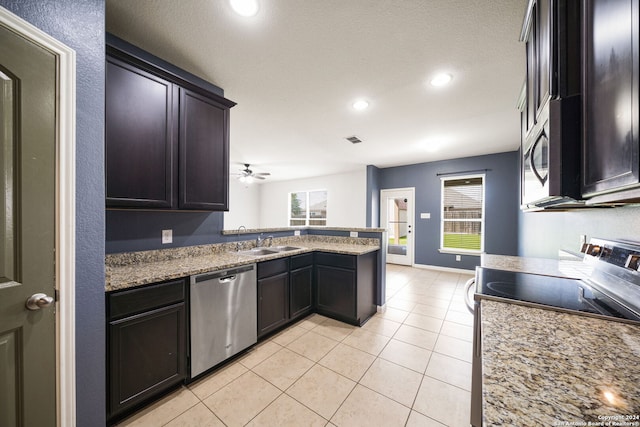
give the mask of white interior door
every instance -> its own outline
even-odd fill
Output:
[[[407,265],[411,266],[414,262],[414,200],[415,188],[403,188],[401,189],[395,189],[381,190],[380,204],[381,226],[387,230],[387,250],[386,259],[388,263]]]

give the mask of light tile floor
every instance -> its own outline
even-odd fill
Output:
[[[388,264],[387,269],[387,310],[377,314],[360,329],[319,315],[312,315],[258,345],[246,354],[202,379],[178,390],[123,421],[119,426],[167,426],[171,427],[238,426],[346,426],[408,426],[469,426],[470,389],[472,346],[472,317],[463,303],[463,287],[470,275],[405,267]]]

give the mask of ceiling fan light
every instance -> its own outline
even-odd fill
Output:
[[[244,17],[252,17],[256,15],[259,9],[258,0],[230,0],[231,6],[236,13]]]
[[[253,176],[246,176],[244,182],[248,184],[250,184],[254,181]]]

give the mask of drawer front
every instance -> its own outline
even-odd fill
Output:
[[[291,270],[293,270],[304,267],[309,266],[313,264],[313,253],[305,253],[307,254],[296,255],[291,257],[290,266]]]
[[[288,272],[289,268],[289,257],[286,257],[273,260],[260,262],[257,265],[257,275],[258,279],[272,276],[286,272]]]
[[[108,315],[111,320],[146,311],[156,308],[184,301],[185,297],[185,279],[181,279],[129,290],[110,293],[108,297],[109,301],[109,310]]]
[[[321,265],[325,265],[344,268],[352,269],[356,269],[357,258],[355,255],[335,254],[331,253],[317,252],[316,255],[316,264]]]

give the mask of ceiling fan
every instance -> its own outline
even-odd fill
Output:
[[[253,172],[250,168],[250,164],[244,164],[245,168],[240,170],[240,173],[232,174],[238,176],[239,181],[245,183],[251,183],[255,179],[264,180],[266,176],[270,176],[270,173],[257,173]]]

